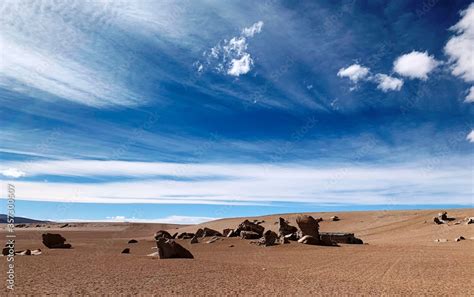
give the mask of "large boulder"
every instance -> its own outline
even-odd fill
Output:
[[[250,231],[259,234],[259,238],[260,237],[262,236],[265,229],[264,227],[255,223],[250,222],[249,220],[246,220],[239,224],[239,225],[236,230],[237,235],[238,235],[243,231]]]
[[[259,245],[267,246],[271,246],[275,244],[278,238],[278,235],[274,232],[270,230],[268,230],[264,233],[263,237],[260,238],[258,242]]]
[[[173,240],[171,240],[163,238],[159,238],[156,242],[160,259],[177,258],[189,258],[193,259],[194,258],[190,251],[185,248]]]
[[[66,239],[62,236],[60,234],[46,233],[47,234],[42,234],[42,241],[45,246],[51,249],[56,248],[61,248],[68,249],[72,247],[70,243],[65,243]]]
[[[284,218],[280,217],[279,220],[279,235],[281,236],[285,236],[289,234],[295,233],[297,232],[297,228],[294,226],[289,225],[285,220]]]
[[[203,230],[203,237],[210,237],[217,236],[222,237],[222,234],[218,231],[205,227]]]
[[[315,239],[319,239],[320,238],[319,233],[319,223],[311,216],[305,215],[301,215],[297,217],[296,221],[302,233],[302,236],[308,235],[314,237]]]
[[[261,237],[261,235],[255,232],[251,231],[241,231],[240,234],[241,239],[257,239]]]
[[[196,231],[195,236],[198,237],[203,237],[204,233],[204,230],[200,228]]]
[[[156,241],[159,238],[172,239],[172,237],[170,233],[166,231],[162,230],[161,230],[157,232],[156,232],[154,237]]]

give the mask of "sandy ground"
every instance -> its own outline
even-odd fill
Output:
[[[42,248],[44,254],[37,256],[15,256],[15,294],[49,295],[115,295],[119,294],[146,295],[285,295],[293,294],[310,295],[443,295],[472,296],[474,289],[474,225],[435,225],[431,220],[440,210],[420,211],[338,212],[341,221],[331,223],[328,218],[337,213],[311,213],[316,217],[327,219],[321,223],[321,231],[344,231],[353,232],[368,244],[333,247],[312,246],[295,243],[270,247],[259,247],[239,238],[226,238],[211,244],[201,243],[192,245],[186,240],[177,240],[194,254],[195,259],[169,259],[163,260],[146,256],[154,251],[153,233],[163,228],[173,233],[177,231],[195,231],[199,226],[178,227],[171,225],[147,224],[78,224],[73,227],[59,228],[57,224],[49,227],[32,227],[17,229],[17,250]],[[69,250],[49,250],[41,244],[41,234],[45,232],[57,232],[65,236],[74,248]],[[242,219],[220,220],[201,225],[219,229],[236,226]],[[448,215],[461,219],[474,215],[474,209],[449,210]],[[276,230],[279,215],[256,217],[265,221],[264,227]],[[6,280],[6,257],[2,257],[2,274]],[[131,247],[131,254],[120,254],[125,247]],[[454,242],[454,238],[461,235],[465,237],[464,241]],[[293,222],[296,215],[281,215]],[[132,238],[139,240],[138,244],[126,244]],[[0,295],[7,295],[6,281]],[[449,240],[444,243],[433,242],[437,238]],[[0,236],[6,236],[4,230]]]

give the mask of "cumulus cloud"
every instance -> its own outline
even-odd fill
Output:
[[[12,178],[18,178],[22,177],[26,175],[26,173],[16,168],[7,168],[9,169],[2,170],[0,173],[4,176]]]
[[[376,74],[374,79],[378,84],[377,88],[385,92],[392,90],[394,91],[398,91],[402,88],[403,84],[403,80],[398,78],[392,77],[388,75],[378,73],[380,74]]]
[[[205,66],[211,68],[220,73],[224,73],[231,76],[238,76],[246,74],[251,71],[254,64],[254,62],[248,50],[248,39],[261,32],[264,22],[260,21],[251,26],[243,29],[240,36],[235,36],[229,40],[225,39],[209,50],[203,53],[205,60],[204,62],[198,61],[193,64],[198,72],[203,72]]]
[[[246,54],[239,59],[232,59],[230,68],[229,68],[227,72],[229,75],[236,76],[240,76],[241,74],[245,74],[249,72],[253,64],[253,60],[251,58],[249,54]]]
[[[429,55],[426,51],[424,52],[413,51],[409,53],[402,55],[395,60],[394,65],[394,71],[403,76],[408,77],[412,79],[420,79],[425,80],[428,78],[428,74],[436,68],[440,64],[434,57]]]
[[[451,28],[455,33],[455,35],[449,39],[444,49],[449,58],[452,69],[452,74],[461,78],[467,82],[474,82],[474,3],[471,3],[467,9],[461,12],[461,20]]]
[[[242,35],[249,37],[253,37],[256,34],[261,32],[264,23],[262,22],[264,21],[258,21],[258,22],[249,27],[243,29],[242,31]]]
[[[467,135],[466,140],[467,140],[472,143],[474,143],[474,130],[473,130]]]
[[[367,77],[369,73],[369,68],[362,66],[358,64],[354,64],[346,68],[342,68],[338,71],[337,75],[340,77],[345,77],[349,78],[352,82],[356,83],[361,80]]]
[[[466,97],[465,96],[465,101],[463,102],[470,103],[474,103],[474,86],[471,86]]]

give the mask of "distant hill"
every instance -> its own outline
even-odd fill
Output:
[[[15,224],[24,223],[45,223],[48,221],[44,221],[27,218],[21,217],[15,217]],[[0,224],[3,223],[7,223],[7,215],[5,214],[0,214]]]

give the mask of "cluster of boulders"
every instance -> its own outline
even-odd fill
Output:
[[[445,211],[444,211],[437,214],[439,215],[433,218],[434,223],[439,224],[446,224],[450,221],[456,220],[454,219],[456,218],[451,218],[447,216],[447,212]]]
[[[42,241],[45,246],[51,249],[57,249],[61,248],[62,249],[68,249],[72,247],[71,244],[67,243],[65,238],[59,234],[47,233],[43,234],[42,235]]]
[[[2,255],[5,256],[11,256],[16,255],[25,256],[38,255],[42,254],[41,249],[30,250],[30,249],[15,251],[13,247],[7,244],[6,244],[4,248],[2,250]]]

